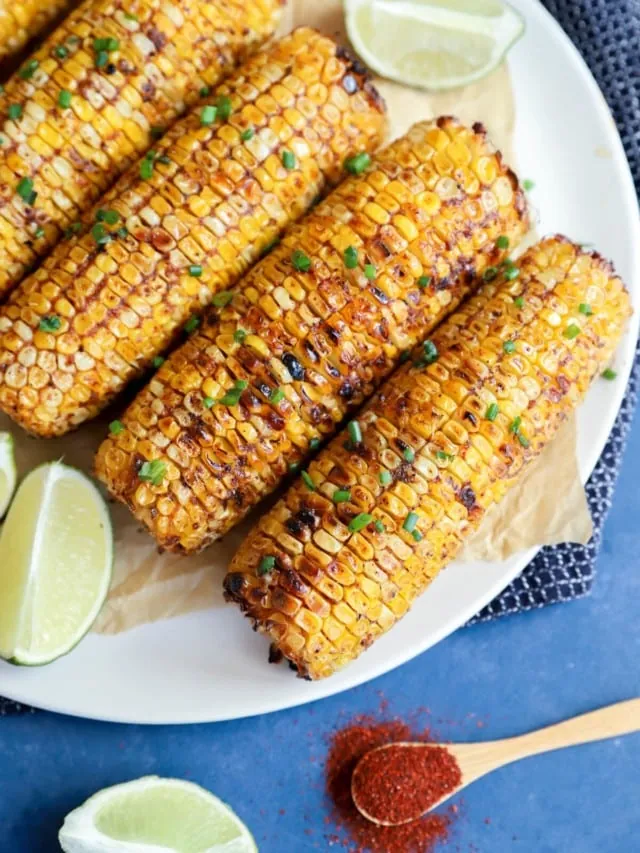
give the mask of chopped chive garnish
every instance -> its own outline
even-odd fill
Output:
[[[284,391],[279,388],[275,388],[270,392],[269,397],[269,401],[274,404],[280,403],[285,397]]]
[[[109,425],[109,430],[112,435],[118,435],[122,433],[125,428],[123,424],[120,420],[113,420]]]
[[[184,331],[188,334],[192,334],[197,329],[200,324],[200,318],[194,315],[188,319],[184,326]]]
[[[235,342],[239,344],[243,344],[247,336],[247,332],[242,329],[237,329],[234,333],[233,337]]]
[[[276,561],[276,557],[271,555],[269,556],[265,556],[262,558],[258,567],[258,575],[262,576],[269,573],[275,567]]]
[[[358,265],[358,252],[356,248],[350,245],[344,252],[344,262],[345,266],[349,269],[355,269]]]
[[[521,416],[517,416],[512,422],[509,427],[509,431],[514,434],[517,434],[521,426],[522,420]]]
[[[353,175],[359,175],[371,164],[371,158],[369,154],[365,152],[361,152],[345,161],[345,167],[346,171]]]
[[[576,324],[571,323],[564,331],[564,336],[570,340],[575,339],[579,335],[581,331],[580,327]]]
[[[311,260],[305,253],[300,250],[295,250],[291,257],[291,261],[294,268],[295,269],[300,272],[308,272],[311,267]]]
[[[515,298],[514,299],[514,303],[518,308],[522,308],[525,306],[525,302],[524,297],[520,296]]]
[[[212,304],[216,307],[224,307],[228,305],[233,299],[233,293],[228,291],[222,291],[222,292],[215,294],[212,299]]]
[[[509,239],[506,235],[502,235],[497,238],[495,246],[499,249],[504,250],[509,248],[510,243]]]
[[[518,432],[516,435],[517,438],[522,447],[526,449],[530,446],[530,442],[529,441],[522,433]]]
[[[69,52],[67,48],[62,45],[59,45],[54,48],[54,54],[57,58],[62,59],[66,58]]]
[[[316,437],[315,437],[310,440],[309,444],[310,450],[314,451],[319,448],[321,442],[320,438]]]
[[[415,453],[412,448],[408,447],[403,451],[403,456],[405,460],[409,463],[413,463],[415,459]]]
[[[293,462],[288,464],[288,470],[293,473],[299,471],[300,467],[300,462]]]
[[[18,104],[11,104],[8,108],[8,115],[9,119],[15,120],[19,119],[22,115],[23,110],[22,105]]]
[[[590,316],[594,313],[589,303],[581,303],[579,306],[579,312],[586,316]]]
[[[61,321],[59,317],[55,315],[44,315],[39,323],[39,330],[50,333],[58,331],[61,327]]]
[[[113,52],[119,49],[120,43],[118,39],[111,37],[107,37],[103,38],[96,38],[93,43],[94,51],[102,51]]]
[[[305,484],[307,488],[311,491],[315,491],[315,485],[311,477],[306,470],[301,472],[301,478]]]
[[[505,269],[504,274],[505,279],[509,281],[515,280],[519,276],[520,272],[519,268],[515,266],[510,266]]]
[[[104,225],[100,222],[98,222],[92,227],[91,232],[92,236],[98,245],[102,247],[109,243],[112,239],[112,236],[106,230]]]
[[[42,226],[38,226],[35,231],[34,235],[36,239],[40,239],[45,236],[45,231],[43,227]]]
[[[373,521],[373,516],[368,513],[361,513],[354,517],[351,521],[348,526],[349,531],[354,532],[358,532],[362,530],[369,524]]]
[[[203,399],[203,404],[207,409],[211,409],[215,404],[215,399],[209,396],[205,396]]]
[[[127,228],[125,226],[121,226],[121,227],[117,229],[116,234],[119,238],[124,239],[125,239],[129,236],[129,232]]]
[[[371,281],[375,280],[377,272],[375,265],[371,264],[365,264],[364,273],[366,278]]]
[[[380,484],[384,486],[388,485],[392,482],[393,478],[389,471],[383,470],[379,475],[379,480]]]
[[[499,413],[499,408],[497,403],[493,403],[488,406],[485,414],[485,418],[490,421],[495,421]]]
[[[203,98],[205,98],[209,96],[210,92],[210,87],[208,86],[203,86],[199,91],[199,96]]]
[[[242,141],[248,141],[252,139],[254,135],[254,131],[253,128],[247,128],[241,133],[241,137],[240,137]]]
[[[530,191],[535,187],[535,183],[533,180],[529,179],[525,179],[523,182],[523,187],[525,191]]]
[[[109,62],[109,53],[105,50],[101,50],[96,52],[95,61],[95,66],[98,68],[104,68]]]
[[[292,152],[288,150],[284,150],[281,157],[284,168],[288,170],[293,170],[296,166],[296,160],[295,156]]]
[[[164,135],[164,128],[156,126],[152,127],[150,132],[151,138],[157,141]]]
[[[431,281],[431,276],[423,275],[418,278],[417,283],[418,287],[422,289],[426,288],[430,285]]]
[[[32,78],[39,66],[39,62],[35,59],[31,59],[19,70],[18,75],[22,80],[28,80]]]
[[[201,126],[208,126],[212,125],[215,121],[217,116],[217,108],[212,105],[207,105],[202,108],[200,116]]]
[[[78,234],[82,230],[82,226],[80,222],[75,222],[65,229],[64,236],[67,239],[73,236]]]
[[[36,201],[37,194],[34,190],[34,184],[32,179],[25,177],[19,181],[16,190],[17,194],[21,197],[26,204],[31,205]]]
[[[139,20],[137,15],[128,11],[124,11],[124,15],[125,19],[132,21],[138,22],[138,20]]]
[[[192,277],[201,277],[203,270],[202,266],[197,264],[193,264],[188,267],[188,275]],[[221,294],[216,294],[211,301],[218,296]]]
[[[373,523],[375,528],[378,533],[383,533],[385,532],[385,528],[383,523],[381,520],[377,520]]]
[[[409,360],[410,356],[410,350],[405,350],[400,353],[399,362],[401,364],[402,364]]]
[[[436,362],[439,356],[437,348],[433,341],[428,340],[423,343],[422,349],[422,353],[414,362],[414,367],[422,367],[430,365]]]
[[[224,121],[228,120],[232,113],[233,109],[231,100],[228,96],[224,95],[218,98],[216,103],[217,111],[217,117]]]
[[[606,368],[602,373],[603,378],[610,381],[615,379],[617,376],[617,372],[611,368]]]
[[[120,215],[117,211],[109,209],[103,212],[103,219],[107,224],[112,225],[117,224],[120,219]]]
[[[151,482],[152,485],[159,486],[162,482],[166,473],[166,463],[160,460],[154,460],[150,462],[146,461],[141,467],[138,474],[139,478],[144,481]]]
[[[453,459],[454,458],[452,455],[445,452],[441,450],[437,450],[436,453],[436,458],[441,461],[449,461]]]
[[[403,524],[403,529],[410,533],[415,530],[419,517],[417,513],[411,511],[407,515]]]
[[[157,356],[155,357],[154,357],[152,362],[152,366],[157,369],[161,367],[164,364],[165,358],[161,356]]]
[[[421,541],[423,539],[423,535],[419,530],[415,529],[416,530],[413,530],[411,534],[414,540],[417,542]]]
[[[154,164],[153,159],[151,159],[147,156],[142,161],[140,165],[140,177],[144,180],[149,180],[152,178],[154,170]]]
[[[355,445],[362,443],[362,433],[360,425],[356,419],[348,423],[348,431],[351,442]]]
[[[351,500],[351,491],[339,489],[339,490],[334,491],[332,498],[335,503],[340,503],[347,502]]]
[[[248,387],[248,382],[245,380],[237,380],[233,388],[227,392],[223,396],[220,400],[221,404],[229,406],[237,405],[239,403],[242,392]]]
[[[514,341],[509,340],[503,343],[503,348],[504,352],[508,354],[512,354],[516,350],[516,345]]]
[[[493,266],[489,266],[484,270],[483,277],[484,281],[489,282],[494,280],[497,276],[498,272],[497,268]]]
[[[163,165],[170,165],[171,163],[171,159],[166,155],[162,155],[157,158],[157,162]]]
[[[58,98],[58,104],[61,108],[66,109],[70,107],[72,99],[72,95],[70,91],[66,90],[60,90]]]

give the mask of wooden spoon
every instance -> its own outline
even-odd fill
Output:
[[[370,751],[361,758],[352,774],[351,791],[354,803],[362,815],[373,823],[389,826],[408,823],[419,818],[455,795],[472,782],[500,767],[529,756],[640,731],[640,697],[609,706],[521,736],[496,741],[454,744],[438,744],[414,742],[391,743]],[[381,753],[395,749],[445,750],[457,760],[461,778],[460,783],[449,788],[436,799],[426,790],[427,801],[421,802],[415,797],[404,797],[404,819],[390,819],[388,815],[376,813],[384,806],[372,806],[372,798],[367,796],[367,782],[372,776],[366,769],[385,767],[380,761]],[[397,778],[389,778],[387,791],[391,797],[398,797]],[[408,805],[411,812],[415,804],[415,813],[407,815],[407,803],[414,798],[416,803]],[[394,758],[390,752],[386,760],[390,761]]]

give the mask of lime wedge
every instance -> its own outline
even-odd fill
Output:
[[[248,829],[223,802],[196,784],[176,779],[166,779],[150,776],[105,789],[92,797],[66,817],[59,835],[60,844],[65,853],[257,853],[258,848]]]
[[[14,446],[13,439],[10,433],[2,432],[0,434],[0,519],[2,519],[6,513],[15,489],[17,477],[14,454]]]
[[[108,510],[104,501],[94,484],[82,473],[58,462],[35,468],[21,483],[10,508],[0,536],[0,656],[16,664],[37,665],[47,663],[70,651],[89,630],[103,603],[109,588],[113,558],[113,538]]]
[[[498,0],[346,0],[346,20],[349,37],[360,57],[378,74],[408,85],[439,91],[466,85],[487,75],[498,66],[509,49],[524,34],[525,24],[523,17],[509,5]]]

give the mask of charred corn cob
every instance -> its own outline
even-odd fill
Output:
[[[170,357],[118,423],[98,453],[96,471],[115,496],[129,505],[165,548],[187,552],[202,548],[233,526],[312,449],[383,380],[404,353],[452,309],[469,290],[475,277],[505,257],[507,243],[515,244],[527,228],[524,198],[515,178],[487,142],[482,128],[468,129],[448,118],[416,125],[407,136],[386,148],[363,174],[347,180],[299,225],[290,230],[280,246],[248,273],[232,301]],[[360,159],[349,167],[357,172],[365,163]]]
[[[202,88],[217,82],[253,45],[272,34],[282,0],[173,0],[88,0],[69,15],[36,52],[6,84],[0,100],[0,296],[6,295],[38,258],[45,254],[107,187],[148,148],[155,134],[200,97]]]
[[[74,0],[0,0],[0,62],[17,53],[32,39],[39,35],[49,23],[53,21],[55,17],[71,7]]]
[[[35,274],[23,282],[0,310],[0,406],[30,431],[45,436],[61,434],[95,414],[175,340],[193,314],[213,301],[222,305],[231,297],[228,290],[290,222],[302,216],[329,182],[337,182],[346,158],[377,148],[385,126],[384,105],[360,68],[331,39],[303,27],[257,55],[215,92],[211,101],[177,123],[148,158],[122,177],[85,222],[85,233],[59,245]]]
[[[381,389],[357,419],[318,456],[304,475],[260,522],[234,557],[225,584],[227,598],[238,603],[274,644],[273,653],[286,656],[303,676],[314,679],[326,677],[358,656],[398,620],[456,552],[490,506],[500,500],[526,464],[536,457],[582,398],[595,374],[605,366],[619,339],[630,310],[628,294],[608,263],[595,254],[587,254],[564,238],[550,238],[537,245],[457,310]]]

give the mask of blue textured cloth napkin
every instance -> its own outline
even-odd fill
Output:
[[[640,193],[640,0],[543,0],[545,6],[556,18],[583,55],[605,96],[618,126],[631,167],[637,189]],[[572,599],[588,594],[593,583],[603,524],[609,509],[637,399],[640,373],[640,353],[639,349],[624,401],[605,449],[587,485],[587,496],[594,524],[594,535],[586,546],[567,544],[543,548],[522,574],[471,622],[484,621],[500,616]],[[33,710],[0,698],[0,715]]]

